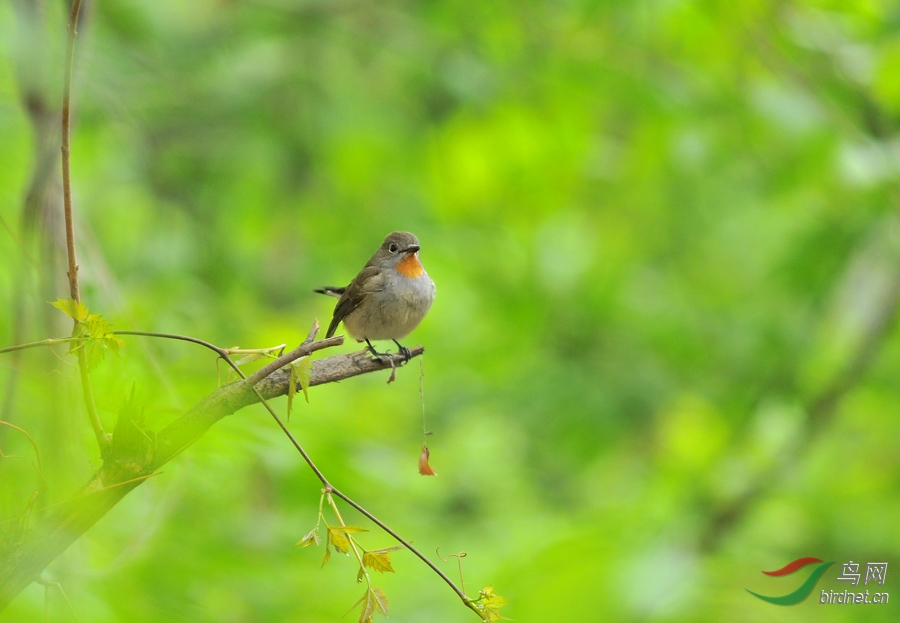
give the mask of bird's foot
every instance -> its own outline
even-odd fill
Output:
[[[378,361],[382,363],[395,363],[395,353],[383,352],[378,352],[370,342],[366,339],[366,350]],[[401,350],[400,354],[404,355],[404,362],[408,361],[411,357],[410,350],[400,346]]]
[[[401,345],[397,340],[393,340],[395,344],[396,344],[398,348],[399,354],[403,355],[404,359],[404,363],[409,362],[412,356],[410,349],[406,347]]]
[[[390,357],[392,356],[388,353],[380,353],[366,340],[366,350],[378,361],[385,364]]]

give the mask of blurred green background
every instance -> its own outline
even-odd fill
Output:
[[[406,343],[424,345],[424,400],[435,479],[415,471],[423,427],[417,361],[389,387],[380,373],[314,389],[296,407],[290,426],[334,483],[428,553],[464,552],[465,583],[470,594],[489,584],[510,601],[502,614],[517,621],[897,621],[900,571],[900,338],[893,324],[900,290],[900,140],[900,7],[881,0],[688,2],[228,1],[86,3],[76,59],[72,166],[83,299],[120,328],[189,334],[225,346],[261,347],[302,341],[315,317],[327,324],[334,304],[311,289],[348,283],[390,230],[414,231],[439,293],[431,314]],[[360,596],[353,561],[337,555],[321,570],[322,550],[292,547],[316,522],[319,485],[260,406],[232,415],[128,497],[46,570],[47,579],[62,583],[80,622],[336,622]],[[9,0],[0,11],[0,346],[68,334],[68,322],[46,303],[66,294],[60,220],[58,122],[66,5]],[[0,417],[30,431],[40,449],[48,487],[38,507],[63,500],[88,479],[100,460],[79,396],[77,370],[61,348],[0,357]],[[159,429],[217,386],[216,362],[207,351],[185,344],[129,338],[127,347],[93,374],[100,414],[110,429],[133,384],[152,426]],[[408,553],[396,552],[395,573],[375,578],[390,598],[392,622],[476,621],[442,582]],[[26,460],[0,459],[0,521],[19,516],[39,482],[25,437],[3,428],[0,448]],[[889,605],[819,605],[819,590],[854,589],[834,579],[847,561],[888,561]],[[744,590],[779,596],[799,586],[806,571],[779,580],[760,574],[805,555],[836,561],[805,602],[788,608],[763,603]],[[33,584],[0,617],[1,622],[72,620],[59,593]],[[370,549],[394,544],[375,529],[359,538]],[[348,523],[365,522],[342,505]]]

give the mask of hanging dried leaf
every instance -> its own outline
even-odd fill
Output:
[[[429,464],[430,451],[424,443],[418,461],[418,468],[420,475],[427,476],[433,476],[437,474]]]

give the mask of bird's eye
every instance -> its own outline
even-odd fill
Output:
[[[399,248],[397,244],[393,243],[389,245],[389,250],[391,253],[395,253],[397,252]]]

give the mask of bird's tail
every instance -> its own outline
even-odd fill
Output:
[[[347,287],[329,287],[327,286],[320,289],[313,290],[314,292],[331,296],[339,298],[343,294]]]
[[[327,286],[320,289],[313,290],[314,292],[340,298],[346,289],[346,287],[331,287]],[[337,316],[333,317],[326,334],[326,338],[332,337],[338,327],[341,319]]]
[[[332,337],[336,331],[340,323],[341,319],[337,317],[333,317],[331,322],[326,333],[326,338]]]

